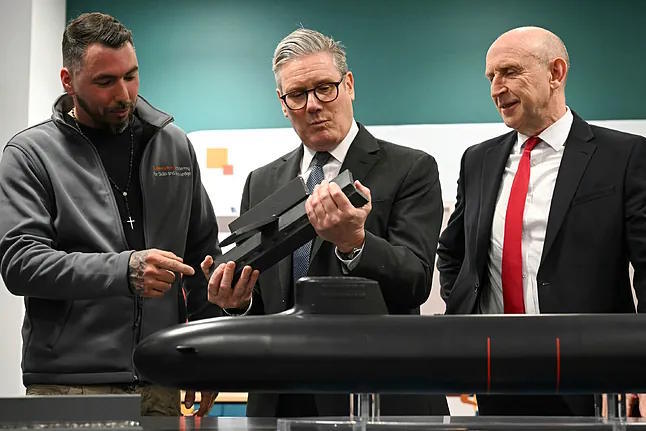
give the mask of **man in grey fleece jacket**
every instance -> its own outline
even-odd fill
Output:
[[[24,296],[26,309],[23,327],[23,381],[29,394],[142,393],[142,414],[178,415],[179,411],[179,391],[162,388],[140,381],[131,359],[135,344],[151,333],[181,322],[220,315],[221,309],[207,303],[206,280],[197,270],[203,256],[218,254],[216,220],[208,197],[202,185],[194,151],[185,133],[171,123],[173,119],[138,96],[138,65],[131,32],[115,19],[102,13],[83,14],[69,23],[63,36],[63,65],[61,80],[66,93],[55,102],[51,119],[17,134],[6,144],[0,163],[0,270],[7,287],[13,294]],[[253,286],[258,274],[246,267],[239,284]],[[205,414],[212,401],[212,394],[204,394],[200,414]],[[231,274],[226,274],[222,283],[230,282]]]

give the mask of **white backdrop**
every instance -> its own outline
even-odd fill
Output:
[[[292,128],[221,130],[207,130],[188,133],[195,148],[200,166],[203,181],[218,216],[238,216],[240,199],[246,177],[250,171],[270,162],[297,147],[300,141]],[[418,125],[378,126],[367,126],[368,130],[378,138],[425,151],[435,157],[438,165],[444,203],[447,208],[454,202],[461,157],[466,147],[510,131],[503,123],[482,123],[474,124]],[[224,175],[223,170],[219,168],[207,168],[206,163],[206,155],[209,148],[225,148],[228,153],[228,164],[233,165],[233,175]],[[646,136],[646,120],[614,120],[612,121],[591,121],[595,124]]]

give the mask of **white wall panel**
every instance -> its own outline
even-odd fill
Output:
[[[0,69],[0,119],[0,147],[4,148],[5,143],[18,131],[26,127],[28,123],[29,63],[32,1],[0,0],[0,38],[3,42],[0,46],[0,56],[4,65]],[[0,396],[16,396],[24,393],[20,369],[21,351],[21,340],[20,331],[23,313],[22,299],[11,295],[6,289],[3,281],[0,281],[0,324],[2,328],[0,335]]]
[[[294,149],[299,145],[300,140],[291,128],[276,128],[272,129],[208,130],[188,133],[196,150],[204,184],[210,196],[217,216],[238,216],[240,199],[245,180],[250,171],[261,166]],[[479,123],[474,124],[405,125],[391,126],[367,126],[368,130],[376,137],[399,144],[422,150],[434,156],[438,164],[444,204],[449,206],[455,199],[461,157],[465,149],[474,144],[510,131],[503,123]],[[225,148],[228,152],[228,163],[233,165],[233,175],[225,175],[220,168],[206,168],[206,156],[208,148]],[[590,122],[606,127],[646,136],[646,120],[610,120]]]
[[[50,116],[52,102],[61,91],[60,81],[58,77],[61,61],[60,42],[65,23],[65,0],[0,0],[0,38],[3,42],[0,46],[0,56],[5,67],[0,68],[0,92],[2,103],[0,103],[0,146],[4,147],[5,143],[17,132]],[[23,298],[10,295],[2,281],[0,281],[0,322],[2,329],[0,336],[0,397],[24,395],[20,365],[22,340],[20,331],[24,312]]]

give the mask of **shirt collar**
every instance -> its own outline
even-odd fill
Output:
[[[351,126],[347,134],[341,142],[333,149],[329,151],[333,158],[342,164],[343,163],[351,144],[360,130],[356,122],[353,118]],[[308,170],[316,152],[305,145],[303,145],[304,150],[301,165],[301,174],[305,173]]]
[[[544,142],[556,151],[558,151],[564,146],[570,131],[573,121],[573,115],[570,109],[566,105],[566,113],[559,119],[539,134],[538,137]],[[518,132],[518,142],[521,146],[530,137]]]

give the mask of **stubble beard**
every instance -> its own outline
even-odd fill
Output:
[[[130,112],[124,121],[115,124],[107,122],[104,118],[96,113],[95,112],[86,101],[77,94],[76,97],[79,106],[91,117],[97,128],[103,129],[109,131],[111,134],[116,135],[120,134],[125,131],[132,120],[134,110],[132,105],[123,103],[120,105],[124,108],[129,106]]]

